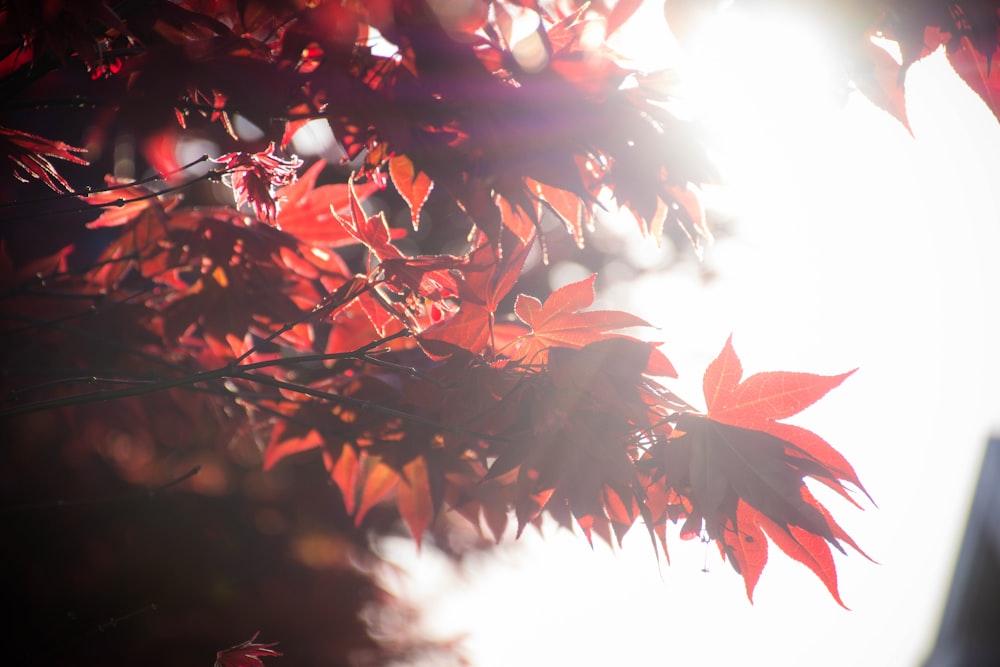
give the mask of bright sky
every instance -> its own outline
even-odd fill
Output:
[[[835,498],[828,505],[840,523],[879,564],[855,554],[837,559],[841,594],[850,611],[840,608],[811,573],[773,548],[751,606],[740,580],[713,548],[674,540],[670,564],[659,569],[643,527],[632,530],[619,553],[564,531],[549,530],[544,539],[527,530],[518,548],[470,565],[467,577],[457,581],[429,550],[416,558],[407,542],[387,543],[388,554],[414,569],[399,590],[425,605],[427,629],[441,637],[468,632],[467,648],[476,667],[625,664],[827,666],[850,664],[917,667],[933,641],[986,440],[1000,428],[1000,355],[990,339],[998,330],[1000,279],[1000,126],[939,52],[912,66],[906,81],[913,136],[857,93],[838,106],[801,71],[806,64],[821,67],[824,55],[808,36],[787,48],[759,48],[753,56],[739,40],[740,24],[722,23],[706,38],[701,60],[691,64],[710,83],[700,95],[713,110],[722,165],[731,184],[719,197],[738,218],[735,234],[712,245],[706,257],[720,276],[707,286],[700,283],[695,266],[609,288],[601,305],[634,311],[662,328],[665,349],[682,376],[671,388],[698,405],[702,372],[731,333],[746,371],[789,370],[834,374],[856,367],[861,369],[827,397],[790,421],[816,431],[848,457],[878,504],[862,512]],[[719,90],[736,92],[739,104],[715,96]],[[758,41],[767,29],[755,26]]]

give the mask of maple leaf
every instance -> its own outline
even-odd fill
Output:
[[[414,456],[401,465],[391,465],[384,457],[370,453],[371,447],[360,448],[360,452],[351,444],[345,443],[338,455],[334,456],[329,449],[324,449],[323,456],[332,480],[341,491],[347,512],[352,515],[356,526],[360,526],[371,509],[394,496],[397,510],[419,548],[424,534],[432,522],[437,510],[433,497],[435,484],[430,480],[435,474],[426,454]],[[409,448],[404,441],[404,450]]]
[[[37,179],[56,192],[72,192],[70,185],[58,172],[48,158],[55,158],[83,165],[89,164],[86,160],[73,154],[83,152],[87,149],[72,146],[61,141],[53,140],[19,130],[0,126],[0,152],[4,153],[15,164],[14,177],[23,182],[28,182],[29,177]]]
[[[218,652],[214,667],[264,667],[260,657],[281,656],[281,653],[271,648],[278,643],[272,643],[264,644],[255,642],[260,632],[257,632],[248,640],[227,649]]]
[[[734,568],[743,576],[748,597],[752,600],[752,595],[760,574],[767,561],[768,544],[765,534],[787,554],[813,571],[821,580],[838,603],[845,608],[837,587],[837,574],[832,555],[823,538],[799,526],[780,524],[740,499],[735,522],[727,521],[723,534],[724,551],[729,554]],[[807,487],[802,486],[800,490],[803,500],[820,512],[829,525],[836,538],[848,544],[862,555],[868,557],[831,517],[826,509],[812,496]]]
[[[348,184],[348,195],[347,208],[350,214],[344,217],[331,207],[334,217],[350,235],[369,249],[380,262],[390,259],[402,259],[406,256],[391,242],[394,234],[398,237],[400,233],[391,229],[384,215],[380,212],[368,217],[361,205],[361,201],[353,177]]]
[[[777,421],[796,414],[819,399],[854,372],[831,376],[783,372],[757,373],[743,380],[743,369],[729,338],[719,356],[706,369],[703,385],[708,415],[685,413],[675,416],[676,429],[659,453],[668,488],[691,501],[681,537],[693,537],[704,529],[710,538],[718,540],[735,570],[743,576],[750,601],[768,552],[764,533],[791,557],[811,568],[841,605],[830,546],[844,553],[843,542],[865,555],[804,486],[805,478],[817,479],[850,499],[843,483],[848,482],[867,494],[849,463],[822,439],[805,429]]]
[[[397,191],[406,202],[411,212],[412,225],[414,230],[418,230],[420,213],[423,206],[433,189],[434,183],[426,173],[416,170],[411,160],[406,155],[395,155],[389,159],[389,174]]]
[[[370,510],[391,494],[400,482],[400,475],[394,468],[383,462],[377,457],[366,456],[360,459],[358,473],[361,479],[360,484],[360,497],[354,517],[355,525],[360,526],[364,518]]]
[[[699,415],[683,414],[677,418],[677,434],[672,447],[689,447],[689,480],[697,508],[708,524],[710,535],[715,525],[721,524],[721,516],[730,509],[731,493],[769,516],[780,517],[782,522],[806,528],[833,542],[833,534],[815,508],[798,502],[799,488],[805,475],[822,476],[827,474],[823,467],[805,456],[796,457],[787,453],[790,444],[765,432],[728,425]]]
[[[277,421],[272,431],[270,441],[264,453],[263,462],[263,467],[265,471],[272,469],[280,460],[292,455],[319,448],[323,446],[325,441],[317,430],[312,428],[301,434],[289,433],[290,429],[288,421]]]
[[[596,273],[583,280],[560,287],[551,294],[544,303],[533,297],[523,294],[518,295],[514,308],[516,315],[531,328],[530,332],[514,340],[507,353],[512,359],[523,360],[533,364],[544,364],[547,360],[547,352],[549,347],[563,347],[578,349],[598,341],[616,337],[627,337],[606,332],[635,326],[650,327],[649,323],[635,315],[621,311],[582,311],[593,304],[595,296],[593,284],[596,278]],[[675,376],[674,369],[658,349],[651,353],[656,355],[660,374]]]
[[[170,247],[171,235],[181,229],[187,230],[190,217],[167,217],[177,200],[163,202],[158,198],[148,198],[119,207],[109,207],[95,220],[87,224],[88,228],[119,227],[119,235],[108,243],[93,270],[87,274],[91,282],[106,287],[117,287],[122,279],[134,270],[140,275],[161,282],[170,282],[169,270],[177,267],[166,248]],[[142,185],[126,188],[126,193],[134,192],[139,196],[143,191]],[[100,193],[91,196],[99,203],[109,197],[109,193]]]
[[[431,492],[430,472],[427,458],[423,456],[417,456],[402,467],[401,481],[397,490],[397,505],[401,516],[413,536],[419,549],[422,542],[422,536],[431,523],[435,514],[435,510]]]
[[[326,166],[326,160],[318,160],[293,182],[277,189],[274,199],[282,204],[277,214],[276,226],[308,244],[334,248],[357,243],[358,239],[347,232],[341,224],[336,224],[336,216],[347,212],[351,203],[350,185],[339,183],[316,186],[317,179]],[[369,183],[361,185],[355,184],[354,189],[359,200],[364,200],[377,189]]]
[[[273,140],[265,150],[257,153],[232,152],[213,160],[224,165],[225,172],[224,181],[233,189],[237,207],[249,204],[255,212],[259,220],[268,224],[274,224],[278,207],[274,197],[274,188],[292,183],[295,179],[297,169],[304,163],[298,158],[283,159],[275,155],[275,144]]]
[[[462,278],[456,282],[457,295],[461,303],[457,313],[423,331],[420,338],[426,349],[429,344],[436,352],[447,353],[435,343],[443,343],[480,354],[495,348],[495,316],[501,302],[513,287],[527,258],[530,245],[520,244],[506,254],[503,258],[499,258],[493,245],[485,243],[477,248],[462,267]]]
[[[592,94],[604,95],[616,88],[627,72],[616,62],[615,55],[604,44],[596,49],[589,45],[586,35],[598,30],[609,36],[637,9],[638,3],[633,0],[627,0],[616,4],[606,17],[595,16],[602,10],[592,5],[582,5],[548,28],[545,34],[552,52],[548,64],[550,69],[564,79],[573,83],[575,87]]]
[[[794,415],[817,401],[855,372],[854,370],[834,376],[825,376],[808,373],[790,372],[764,372],[742,379],[742,365],[734,350],[731,335],[720,354],[706,369],[703,386],[709,416],[719,421],[750,428],[766,427],[768,423]]]

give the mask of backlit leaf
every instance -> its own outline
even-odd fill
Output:
[[[38,179],[55,192],[72,192],[70,185],[58,172],[48,158],[54,158],[82,165],[88,165],[87,161],[75,154],[85,152],[86,149],[72,146],[64,142],[50,139],[12,128],[0,127],[0,153],[4,153],[15,165],[13,172],[15,177],[26,182],[28,178]]]
[[[432,521],[434,513],[426,458],[418,456],[403,466],[401,480],[398,487],[397,504],[400,514],[414,538],[418,547],[421,543],[423,534]]]
[[[845,607],[838,590],[836,568],[828,543],[820,537],[798,526],[781,526],[762,513],[757,513],[756,520],[759,525],[782,551],[797,561],[805,565],[817,575],[827,588],[838,604]]]
[[[551,347],[564,347],[578,349],[595,342],[613,337],[608,332],[635,326],[650,326],[646,321],[634,315],[620,311],[581,311],[594,302],[594,283],[596,273],[583,280],[560,287],[551,294],[543,304],[533,297],[520,294],[515,303],[515,312],[522,321],[531,328],[531,332],[515,340],[509,353],[512,358],[523,359],[531,363],[545,363],[547,349]]]
[[[854,68],[853,81],[860,91],[873,103],[893,116],[912,134],[907,117],[902,71],[901,65],[886,51],[873,43],[868,39],[864,39],[858,50],[858,60]]]
[[[826,484],[852,502],[843,481],[864,491],[853,469],[840,453],[810,431],[777,421],[809,406],[852,373],[830,376],[782,372],[757,373],[742,381],[742,366],[729,338],[719,356],[707,367],[702,384],[709,411],[706,417],[685,412],[673,418],[677,428],[662,447],[652,449],[652,456],[661,462],[669,492],[688,497],[690,507],[682,506],[678,518],[687,518],[682,531],[695,536],[702,528],[719,543],[736,571],[742,575],[750,601],[768,554],[764,532],[785,552],[811,569],[821,579],[841,606],[831,546],[844,553],[842,542],[864,554],[804,485],[809,477]]]
[[[362,463],[361,470],[362,481],[360,498],[357,510],[354,516],[355,524],[360,526],[364,518],[371,509],[396,489],[400,482],[400,475],[389,465],[376,459],[369,458]]]
[[[412,223],[414,230],[418,230],[421,209],[432,191],[434,183],[426,173],[416,170],[411,160],[404,155],[395,155],[389,159],[389,174],[397,191],[407,204],[411,212]]]
[[[723,535],[726,552],[734,563],[736,571],[743,577],[748,599],[753,601],[753,592],[759,580],[760,575],[767,562],[768,550],[767,539],[756,519],[758,512],[752,508],[744,501],[738,501],[735,525],[727,525]]]

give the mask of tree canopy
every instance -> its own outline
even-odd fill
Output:
[[[13,626],[19,656],[44,663],[53,651],[79,665],[133,660],[156,645],[155,664],[199,660],[258,628],[264,633],[217,654],[220,665],[254,664],[277,653],[336,664],[378,664],[416,652],[453,650],[408,636],[384,615],[407,613],[373,582],[370,536],[401,531],[458,557],[549,520],[615,545],[639,523],[658,558],[668,557],[668,524],[679,526],[680,538],[711,540],[742,578],[751,601],[771,543],[812,571],[841,605],[833,552],[861,551],[807,485],[823,485],[856,506],[870,498],[852,465],[818,434],[785,422],[851,376],[781,371],[745,375],[731,338],[704,372],[703,396],[691,403],[669,389],[676,372],[651,323],[624,311],[594,309],[596,274],[548,291],[538,279],[553,253],[584,252],[595,225],[636,224],[652,243],[679,239],[698,252],[714,234],[699,189],[719,180],[694,122],[677,111],[671,73],[636,71],[608,42],[637,9],[638,2],[594,3],[237,0],[0,2],[0,150],[12,172],[0,182],[0,328],[5,356],[0,412],[4,430],[5,507],[10,586],[30,602]],[[755,11],[796,11],[829,25],[843,77],[908,128],[903,87],[907,66],[942,45],[962,78],[1000,115],[1000,78],[992,64],[1000,33],[1000,12],[993,2],[742,1]],[[724,2],[667,0],[664,14],[678,38]],[[325,153],[298,158],[294,147],[319,125],[336,141]],[[871,42],[877,36],[899,43],[902,63]],[[106,632],[128,621],[132,632]]]

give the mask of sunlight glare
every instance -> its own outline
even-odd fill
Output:
[[[725,179],[739,180],[746,172],[784,167],[796,146],[817,141],[817,135],[837,106],[834,59],[823,38],[812,26],[790,18],[752,17],[730,10],[705,23],[693,41],[682,64],[683,100],[688,104],[691,117],[705,128],[710,149]]]

